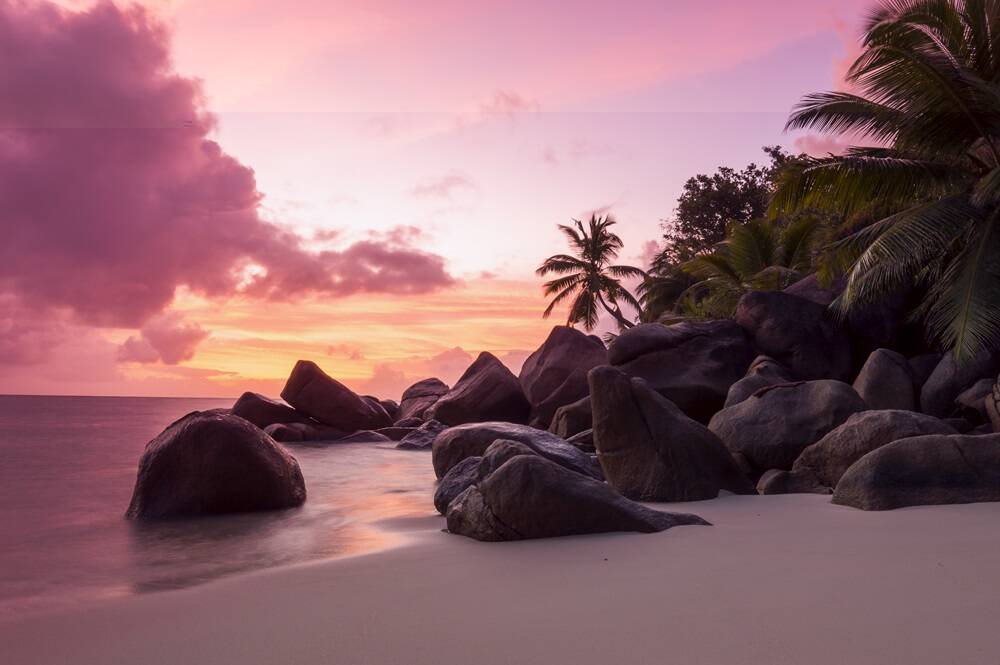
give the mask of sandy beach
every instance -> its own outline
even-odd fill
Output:
[[[672,507],[698,513],[715,524],[711,527],[681,527],[653,535],[611,534],[491,545],[441,533],[443,517],[399,519],[383,526],[400,536],[398,547],[372,554],[239,576],[183,590],[126,597],[62,612],[11,619],[0,625],[0,648],[5,664],[236,663],[497,664],[529,663],[750,664],[988,664],[1000,662],[1000,503],[925,507],[870,513],[833,505],[823,496],[727,497]]]

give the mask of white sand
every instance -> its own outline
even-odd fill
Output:
[[[871,514],[829,504],[826,496],[727,497],[678,507],[714,521],[714,527],[683,527],[652,535],[617,534],[489,545],[441,533],[441,517],[392,524],[407,532],[407,545],[375,554],[237,577],[182,591],[137,596],[96,604],[83,610],[23,618],[0,624],[0,662],[7,664],[213,664],[493,664],[562,663],[723,665],[1000,664],[1000,503],[918,508]]]

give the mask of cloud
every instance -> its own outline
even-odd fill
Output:
[[[124,9],[104,1],[83,12],[64,11],[47,2],[25,3],[0,0],[0,45],[6,56],[0,75],[0,209],[0,293],[12,294],[35,307],[68,310],[79,320],[95,326],[140,327],[170,304],[178,287],[213,298],[244,292],[259,299],[286,300],[313,293],[336,297],[365,292],[408,294],[431,292],[454,284],[441,257],[391,239],[366,239],[339,249],[309,252],[302,237],[260,217],[261,196],[253,172],[209,138],[216,121],[204,108],[204,95],[199,82],[178,76],[171,69],[168,31],[153,16],[137,5]]]
[[[328,356],[340,356],[345,357],[351,360],[364,360],[364,353],[356,346],[348,344],[334,344],[328,346],[326,352]]]
[[[140,331],[139,336],[130,336],[119,349],[118,360],[124,362],[151,363],[159,361],[166,365],[175,365],[193,358],[197,346],[209,336],[209,332],[196,324],[184,322],[182,316],[175,312],[167,312],[150,320]]]
[[[795,139],[794,147],[797,152],[804,153],[814,157],[825,157],[831,155],[843,155],[847,149],[853,145],[858,145],[859,141],[853,141],[847,136],[831,136],[811,134],[806,134]]]
[[[410,191],[414,197],[421,198],[451,199],[454,193],[461,190],[476,190],[475,184],[466,177],[459,174],[450,174],[445,176],[423,180]]]
[[[647,270],[649,266],[651,266],[661,249],[659,241],[655,240],[648,240],[642,244],[642,249],[640,254],[636,257],[640,262],[640,267]]]

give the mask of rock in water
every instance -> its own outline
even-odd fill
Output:
[[[783,292],[751,292],[740,298],[734,320],[748,332],[757,348],[789,369],[795,378],[805,380],[823,379],[852,380],[853,366],[850,343],[844,330],[827,315],[827,308],[817,303]]]
[[[574,472],[538,456],[520,455],[509,460],[482,481],[467,489],[450,504],[447,511],[447,524],[450,532],[485,541],[503,541],[620,531],[655,532],[681,525],[705,525],[709,523],[694,515],[660,512],[626,499],[606,484]]]
[[[254,392],[245,392],[234,404],[231,410],[231,414],[244,418],[258,427],[264,429],[273,424],[301,423],[310,424],[316,424],[316,422],[294,409],[290,406]]]
[[[135,487],[126,515],[130,518],[144,520],[281,509],[299,506],[305,501],[307,491],[296,459],[260,429],[240,417],[213,413],[193,412],[174,422],[147,444],[140,461]]]
[[[391,425],[391,421],[381,406],[361,397],[339,382],[328,376],[314,362],[301,360],[296,364],[281,394],[282,398],[297,410],[329,426],[348,432],[379,429]]]
[[[744,377],[732,385],[728,391],[724,407],[732,406],[745,400],[760,389],[770,386],[785,383],[793,382],[793,378],[788,370],[775,360],[767,356],[758,356],[751,364]]]
[[[645,379],[652,388],[667,398],[688,415],[701,422],[707,422],[715,412],[723,407],[730,387],[744,376],[755,353],[745,332],[731,320],[686,322],[669,326],[655,323],[639,325],[624,332],[610,345],[608,358],[609,362],[631,376]]]
[[[496,421],[524,424],[528,422],[531,407],[517,378],[492,354],[484,351],[465,372],[452,389],[438,400],[427,412],[427,417],[436,419],[448,425]]]
[[[404,391],[396,417],[397,421],[412,418],[424,419],[427,410],[435,404],[437,400],[449,391],[449,387],[437,378],[428,378],[414,384]]]
[[[845,422],[805,449],[793,465],[792,474],[805,478],[811,478],[824,487],[833,488],[851,465],[870,452],[897,440],[915,436],[935,434],[957,434],[956,429],[934,417],[905,410],[871,410],[853,414]]]
[[[525,360],[519,378],[524,393],[532,407],[532,418],[547,428],[558,408],[586,397],[588,393],[587,373],[591,368],[607,363],[607,350],[600,339],[567,326],[555,326],[542,345]]]
[[[589,456],[551,433],[527,426],[501,422],[467,424],[450,428],[438,435],[432,446],[432,461],[437,478],[441,478],[456,464],[467,457],[482,456],[492,443],[501,439],[515,441],[524,444],[543,457],[572,470],[597,479],[603,479],[600,469]]]
[[[880,410],[897,410],[916,411],[918,407],[917,393],[909,363],[905,357],[894,351],[886,349],[876,349],[868,358],[854,382],[853,387],[871,409]]]
[[[740,455],[758,475],[770,469],[789,469],[804,449],[847,420],[854,413],[865,410],[866,406],[851,386],[838,381],[820,380],[777,385],[762,389],[746,400],[719,412],[709,423],[709,429],[717,435],[734,455]]]
[[[722,489],[741,494],[753,494],[755,490],[743,473],[737,468],[728,450],[715,434],[686,415],[670,401],[651,389],[643,379],[630,377],[609,365],[591,370],[590,376],[594,421],[594,444],[607,482],[628,498],[641,501],[691,501],[715,498]]]
[[[989,353],[983,353],[960,364],[952,353],[946,353],[941,358],[937,366],[923,385],[920,395],[921,411],[940,418],[952,415],[955,411],[955,399],[967,388],[981,379],[997,376],[997,357]]]
[[[569,438],[579,433],[592,428],[592,410],[590,397],[588,396],[570,404],[564,405],[556,411],[549,428],[550,432],[562,438]]]
[[[991,434],[982,436],[956,435],[931,435],[903,439],[878,449],[860,459],[843,475],[834,492],[833,502],[866,510],[886,510],[909,506],[1000,501],[1000,435]]]
[[[436,420],[430,420],[423,424],[418,428],[404,437],[396,447],[397,449],[408,450],[423,450],[430,449],[434,441],[439,434],[447,429],[445,425]]]

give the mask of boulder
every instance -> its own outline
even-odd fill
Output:
[[[804,380],[831,379],[850,381],[853,377],[853,362],[848,335],[828,314],[826,306],[785,292],[750,292],[739,299],[734,320],[747,331],[760,352],[772,357],[788,369],[795,378]]]
[[[773,385],[792,382],[793,378],[788,370],[772,358],[761,355],[752,362],[744,377],[732,385],[728,391],[724,407],[729,407],[743,401],[762,388]]]
[[[488,352],[483,352],[465,372],[452,389],[438,400],[426,413],[426,417],[436,419],[448,425],[497,421],[523,424],[528,422],[531,408],[518,380],[500,360]]]
[[[425,419],[426,411],[436,403],[438,399],[449,392],[449,387],[437,378],[428,378],[414,384],[405,390],[402,396],[396,418],[400,420],[414,418]]]
[[[561,407],[555,412],[548,430],[561,438],[568,438],[578,433],[592,428],[592,417],[590,397],[588,396],[574,402]]]
[[[991,434],[983,436],[955,435],[931,435],[902,439],[873,451],[851,466],[838,483],[833,496],[833,502],[866,510],[886,510],[909,506],[1000,501],[1000,435]]]
[[[408,417],[397,420],[393,423],[393,427],[410,428],[418,428],[426,422],[424,419],[415,417]]]
[[[489,422],[462,425],[447,429],[434,440],[432,447],[432,461],[437,478],[443,477],[451,467],[467,457],[482,456],[494,441],[502,439],[516,441],[526,445],[540,455],[571,470],[598,479],[602,479],[601,471],[587,455],[551,433],[526,426],[502,422]]]
[[[240,417],[215,413],[193,412],[174,422],[147,444],[140,459],[136,482],[126,517],[144,520],[281,509],[299,506],[306,500],[306,487],[296,459],[259,428]]]
[[[785,494],[801,494],[805,493],[818,494],[832,494],[831,489],[816,482],[814,478],[797,474],[793,471],[770,469],[762,475],[757,484],[757,492],[762,495]]]
[[[468,488],[474,485],[478,479],[478,468],[482,457],[470,457],[463,460],[449,470],[439,482],[436,488],[433,499],[435,508],[440,514],[445,515],[451,502]]]
[[[901,410],[914,411],[918,410],[917,392],[907,359],[897,352],[886,349],[876,349],[868,358],[854,382],[853,387],[871,409],[884,410]]]
[[[655,532],[681,525],[705,525],[709,523],[694,515],[660,512],[626,499],[606,484],[572,471],[539,456],[519,455],[509,460],[484,479],[468,489],[452,501],[447,511],[447,525],[450,532],[485,541],[503,541],[620,531]]]
[[[415,430],[405,436],[396,447],[397,449],[408,450],[429,450],[435,439],[439,434],[447,429],[445,425],[436,420],[430,420],[423,424]]]
[[[254,392],[245,392],[240,396],[231,409],[232,414],[243,418],[260,428],[264,429],[273,424],[296,423],[316,423],[309,418],[286,404]]]
[[[547,428],[558,408],[586,397],[588,393],[587,373],[591,368],[607,363],[607,350],[600,339],[567,326],[555,326],[543,344],[524,361],[519,377],[522,389],[532,408],[532,418]]]
[[[995,383],[994,378],[986,378],[978,381],[961,393],[954,401],[958,412],[961,416],[974,423],[983,423],[988,422],[989,418],[986,402],[987,397],[992,394]]]
[[[834,487],[849,467],[866,454],[899,439],[916,436],[935,434],[957,434],[956,429],[934,417],[906,410],[870,410],[853,414],[842,424],[831,431],[814,444],[806,448],[794,463],[791,471],[800,477],[814,479],[817,484],[830,488]]]
[[[314,362],[301,360],[296,364],[281,394],[282,398],[297,410],[322,423],[347,432],[385,427],[389,426],[391,422],[384,410],[379,405],[361,397],[339,382],[327,375]]]
[[[264,432],[277,442],[289,443],[292,442],[300,442],[304,441],[304,433],[302,429],[283,423],[275,423],[265,427]]]
[[[989,353],[982,353],[962,363],[957,362],[953,353],[947,353],[942,356],[940,361],[922,387],[920,395],[921,410],[925,413],[941,418],[955,414],[955,400],[962,392],[980,379],[994,377],[998,374],[997,357]]]
[[[622,333],[610,345],[608,358],[610,363],[630,376],[644,379],[651,387],[676,405],[689,416],[704,423],[724,405],[730,387],[744,376],[755,354],[749,339],[740,326],[729,320],[714,321],[690,321],[668,326],[656,323],[638,325]]]
[[[783,384],[763,388],[746,400],[721,411],[711,420],[709,427],[734,454],[739,454],[757,475],[769,469],[789,470],[803,450],[843,423],[854,413],[865,410],[866,405],[850,385],[834,380],[820,380]]]
[[[605,366],[593,369],[589,374],[594,416],[594,444],[607,482],[628,498],[641,501],[693,501],[715,498],[721,489],[743,494],[754,494],[754,488],[733,461],[724,444],[706,427],[688,417],[674,404],[651,388],[642,378],[631,378],[616,368]]]
[[[963,417],[950,417],[948,418],[942,418],[941,422],[945,423],[961,434],[969,432],[976,426]]]

